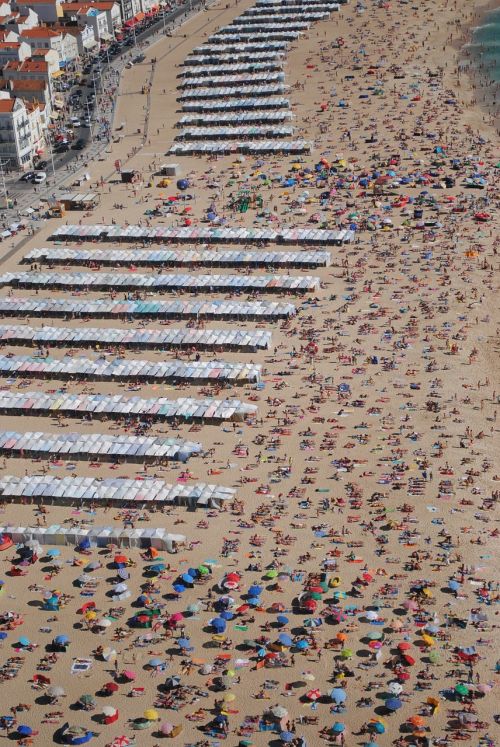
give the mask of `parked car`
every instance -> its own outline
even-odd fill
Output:
[[[85,146],[85,140],[81,138],[80,138],[75,141],[75,143],[71,146],[73,150],[83,150]]]

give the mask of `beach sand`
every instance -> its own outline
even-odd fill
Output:
[[[226,743],[279,744],[279,731],[289,729],[310,746],[327,743],[427,744],[451,734],[467,709],[482,726],[467,731],[471,744],[496,733],[496,610],[498,599],[495,509],[498,492],[498,190],[498,139],[487,115],[470,103],[475,97],[470,81],[456,72],[457,42],[474,11],[464,2],[370,5],[361,13],[351,4],[316,25],[290,49],[285,68],[297,134],[313,141],[314,150],[292,171],[293,158],[174,158],[164,155],[175,137],[177,67],[193,48],[252,4],[216,4],[146,51],[146,62],[124,72],[115,122],[124,138],[111,146],[106,160],[89,164],[90,187],[99,189],[102,203],[90,216],[68,212],[61,222],[175,225],[184,221],[179,213],[152,219],[143,213],[176,186],[159,189],[154,174],[163,162],[178,161],[190,181],[192,220],[201,221],[210,205],[233,226],[359,226],[353,244],[330,248],[332,266],[304,271],[322,280],[317,294],[282,297],[298,305],[298,316],[276,324],[229,321],[206,322],[206,328],[265,328],[273,332],[272,350],[250,353],[201,351],[200,358],[262,363],[264,386],[247,385],[215,392],[259,405],[258,419],[253,423],[212,425],[153,423],[146,432],[200,441],[208,454],[188,461],[192,480],[237,488],[238,503],[223,511],[143,510],[131,518],[137,527],[163,527],[186,536],[188,545],[175,555],[161,554],[167,564],[153,596],[166,619],[201,599],[200,611],[182,620],[181,627],[150,645],[133,646],[144,630],[130,628],[126,621],[142,607],[131,606],[147,581],[138,549],[125,552],[137,564],[130,571],[130,599],[114,603],[109,594],[117,578],[112,555],[96,549],[85,557],[62,545],[58,574],[52,577],[49,562],[36,562],[22,578],[9,576],[13,549],[4,552],[2,610],[18,611],[25,621],[0,643],[2,660],[21,655],[25,661],[17,677],[2,682],[5,714],[18,703],[30,706],[15,717],[40,732],[36,744],[47,744],[64,721],[95,731],[94,744],[105,745],[123,733],[145,746],[162,742],[157,725],[136,733],[129,722],[154,705],[166,676],[178,675],[191,688],[178,710],[157,708],[161,720],[183,727],[179,743],[218,742],[201,731],[221,710],[212,675],[202,668],[224,653],[219,672],[233,671]],[[174,484],[185,468],[176,462],[156,466],[65,463],[0,458],[0,475],[30,475],[159,478]],[[38,522],[124,527],[128,512],[114,508],[47,506],[43,517],[35,506],[4,503],[1,523],[24,527]],[[260,605],[239,611],[228,623],[226,647],[217,648],[208,625],[225,574],[241,572],[234,608],[244,604],[251,584],[263,585]],[[134,434],[134,423],[1,416],[3,430]],[[159,384],[130,387],[110,382],[68,382],[66,391],[197,398],[213,392],[208,386]],[[54,706],[30,682],[46,649],[56,634],[67,634],[72,644],[44,674],[67,695]],[[84,711],[73,705],[84,692],[94,695],[115,676],[115,665],[93,655],[98,645],[117,649],[117,672],[132,668],[138,677],[107,699],[96,694],[96,710]],[[243,642],[264,636],[274,643],[281,632],[308,643],[306,651],[285,647],[286,667],[256,665],[263,658]],[[245,185],[258,187],[266,215],[232,213],[226,206],[230,195]],[[101,634],[89,629],[77,611],[89,599],[104,615],[111,607],[124,606],[124,615]],[[29,248],[51,246],[49,236],[61,221],[51,220],[1,267],[3,272],[27,269],[19,263]],[[1,323],[127,328],[127,321],[22,318]],[[210,560],[213,575],[174,598],[173,585],[179,575]],[[92,574],[98,582],[94,597],[83,597],[74,582],[87,562],[98,559],[104,565]],[[330,586],[309,613],[296,600],[323,571]],[[3,391],[54,391],[62,382],[2,379]],[[409,180],[397,188],[382,182],[379,195],[358,180],[390,169]],[[258,717],[278,703],[289,712],[273,732],[258,730]],[[142,172],[144,184],[128,188],[117,182],[113,161]],[[64,607],[55,614],[42,610],[43,591],[56,589],[69,596]],[[307,175],[322,158],[338,168],[320,187]],[[125,359],[163,360],[176,353],[124,350]],[[391,715],[383,705],[395,682],[402,685],[400,708]],[[477,170],[488,180],[484,190],[466,189],[461,182]],[[103,726],[97,717],[109,703],[120,710],[118,722]],[[424,230],[417,229],[411,201],[423,193]],[[81,676],[69,673],[75,657],[92,658],[91,670]],[[346,689],[345,709],[337,708],[327,694],[335,687]],[[174,642],[181,633],[191,639],[193,664]],[[139,92],[151,73],[150,58],[157,57],[150,97]],[[166,672],[151,672],[146,664],[154,656],[165,662]],[[408,718],[421,714],[424,731],[414,736]],[[289,621],[278,627],[272,605],[278,603]],[[276,177],[297,176],[297,185],[284,190]],[[2,353],[31,354],[33,349],[3,345]],[[23,652],[16,644],[21,634],[37,645]],[[452,694],[456,685],[470,683],[470,695]],[[401,644],[407,643],[413,666],[401,659]],[[470,667],[458,653],[474,646]],[[331,730],[335,721],[346,724],[343,738]],[[15,297],[36,298],[35,291],[13,290]],[[38,297],[65,297],[65,293],[39,290]],[[455,187],[441,188],[443,176],[455,177]],[[141,697],[130,698],[131,687],[145,688]],[[305,694],[317,688],[322,696],[317,702]],[[485,223],[474,220],[479,211],[491,215]],[[61,358],[68,350],[53,348],[49,354]],[[84,293],[79,298],[103,298],[104,293]],[[433,716],[428,697],[441,703]],[[92,357],[97,353],[75,349],[72,353]],[[265,577],[271,568],[282,573],[276,578]],[[277,179],[263,185],[260,173]],[[127,636],[116,641],[118,626]],[[426,643],[424,625],[433,631]]]

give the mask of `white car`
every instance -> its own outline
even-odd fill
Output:
[[[73,127],[80,127],[81,125],[81,124],[80,120],[76,117],[71,117],[71,123]]]
[[[44,172],[36,172],[32,180],[32,183],[36,184],[40,184],[44,182],[47,178],[47,174]]]

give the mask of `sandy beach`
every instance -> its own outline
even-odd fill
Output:
[[[73,438],[79,434],[197,442],[202,450],[184,463],[165,457],[30,455],[11,446],[0,452],[2,551],[0,686],[4,693],[0,737],[22,744],[64,743],[64,725],[80,726],[73,736],[100,746],[134,744],[229,745],[450,745],[455,741],[491,747],[498,743],[498,437],[498,359],[499,139],[494,114],[478,107],[475,85],[459,67],[462,43],[483,6],[463,2],[347,4],[311,26],[287,51],[284,68],[294,135],[312,143],[310,154],[168,156],[179,130],[182,64],[192,51],[254,4],[245,1],[215,3],[145,51],[146,60],[123,73],[112,141],[105,160],[88,164],[89,188],[99,192],[100,204],[92,213],[74,212],[36,225],[37,233],[0,265],[1,301],[20,305],[0,318],[0,436],[10,432]],[[100,224],[157,227],[353,230],[352,241],[338,245],[240,243],[235,245],[52,240],[57,228]],[[187,492],[201,483],[234,490],[234,498],[196,507],[150,501],[63,500],[9,495],[8,476],[36,485],[36,478],[96,481],[132,479],[146,491],[155,479]],[[272,333],[269,349],[213,344],[151,349],[139,344],[30,344],[19,327],[106,331],[222,330]],[[25,369],[10,378],[5,368],[21,355],[72,366],[78,357],[129,366],[130,362],[260,366],[259,382],[166,377],[141,381],[139,376],[32,375]],[[226,414],[218,419],[144,414],[113,415],[109,401],[100,413],[36,413],[30,404],[12,404],[16,396],[34,400],[43,393],[53,398],[69,395],[176,400],[235,400],[255,407],[246,418]],[[176,301],[278,302],[296,307],[288,318],[112,315],[29,311],[26,302]],[[158,528],[186,537],[173,553],[105,542],[77,545],[71,538],[36,549],[9,545],[13,527],[140,530]],[[53,287],[44,273],[159,277],[171,273],[215,278],[205,292]],[[226,266],[187,261],[184,251],[329,251],[328,266],[252,266],[229,258]],[[68,253],[67,263],[22,262],[33,248],[136,251],[138,262],[103,266]],[[179,266],[139,265],[140,253],[152,248],[178,251]],[[308,276],[319,279],[311,291],[277,290],[274,284]],[[160,166],[177,162],[182,173],[160,188]],[[242,290],[218,291],[215,276],[236,276]],[[115,162],[142,175],[136,184],[121,184]],[[21,288],[10,275],[27,271],[39,286]],[[243,281],[272,275],[267,287],[247,291]],[[2,336],[7,326],[17,327],[16,343]],[[238,208],[247,194],[255,198],[244,211]]]

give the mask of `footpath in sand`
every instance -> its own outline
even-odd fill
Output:
[[[91,187],[98,187],[102,202],[92,215],[72,213],[48,224],[2,267],[0,391],[0,486],[3,496],[0,686],[4,691],[3,733],[21,744],[61,742],[66,724],[80,728],[66,734],[69,743],[158,745],[171,736],[184,745],[364,745],[497,744],[498,644],[497,624],[498,372],[498,138],[487,115],[469,105],[474,94],[463,74],[457,78],[455,45],[463,33],[455,19],[472,20],[468,5],[438,3],[344,6],[291,45],[284,67],[296,136],[312,142],[312,152],[298,157],[165,157],[176,136],[178,68],[193,48],[252,4],[216,5],[149,50],[145,62],[124,73],[115,124],[121,124],[107,162],[90,163]],[[354,231],[352,242],[338,246],[220,246],[220,250],[330,252],[330,263],[253,267],[235,261],[162,268],[139,259],[146,246],[50,240],[65,224],[203,228],[212,225],[280,231],[299,228]],[[204,291],[141,292],[69,286],[69,275],[80,271],[102,279],[106,273],[159,279],[168,273],[225,276]],[[131,299],[186,304],[178,319],[147,315],[55,312],[56,303],[122,302]],[[187,329],[193,332],[221,330],[248,332],[247,342],[162,343],[154,350],[143,339],[106,343],[104,335]],[[30,251],[41,249],[135,250],[138,264],[103,266],[69,252],[62,264],[22,260]],[[128,458],[91,451],[90,436],[144,437],[143,450]],[[160,414],[160,399],[239,399],[204,418],[192,409]],[[168,161],[179,161],[193,198],[186,211],[175,182],[161,189],[154,173]],[[58,346],[46,329],[46,343],[33,350],[27,329],[63,328],[87,336]],[[182,377],[149,372],[147,382],[126,371],[134,362],[185,365]],[[142,529],[164,528],[177,538],[146,552],[137,547]],[[227,293],[217,288],[228,274],[245,283],[272,274],[265,289]],[[13,527],[39,527],[42,547],[9,545]],[[119,359],[115,372],[66,374],[79,355],[103,366]],[[115,160],[142,173],[142,183],[123,186],[112,169]],[[291,304],[282,316],[255,318],[255,302]],[[191,508],[147,499],[161,490],[168,484]],[[15,445],[26,431],[49,444],[35,454]],[[46,374],[17,359],[36,354],[39,364],[61,360],[61,370]],[[318,278],[305,293],[275,288],[308,276]],[[196,313],[193,303],[234,303],[227,312]],[[117,414],[110,397],[142,398],[125,414]],[[194,380],[193,369],[212,362],[216,380]],[[81,532],[101,527],[101,548],[85,541]],[[85,411],[95,394],[109,397],[98,413]],[[81,436],[78,452],[64,453],[60,441]],[[244,189],[257,198],[244,213],[237,208]],[[75,530],[66,540],[56,528],[43,540],[43,529],[56,525]],[[168,243],[167,249],[204,251],[202,245]],[[261,331],[273,335],[267,350],[254,343]],[[236,386],[227,373],[240,363],[245,370]],[[82,401],[70,412],[60,404],[70,394]],[[6,273],[30,273],[22,288]],[[171,452],[154,452],[169,437]],[[196,497],[207,498],[207,507],[194,509]],[[54,271],[68,286],[54,288]],[[47,302],[45,316],[31,304]],[[60,505],[63,483],[70,505]],[[108,500],[120,486],[122,501]],[[150,95],[140,92],[151,79]]]

